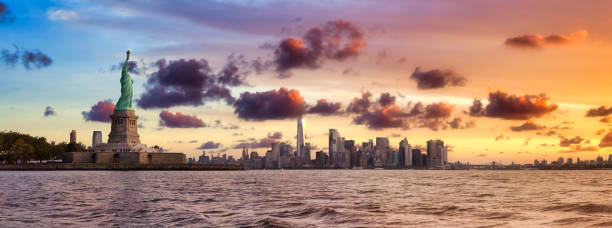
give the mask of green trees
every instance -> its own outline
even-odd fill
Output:
[[[16,132],[0,132],[0,163],[15,163],[21,161],[34,159],[38,160],[61,159],[64,152],[83,151],[87,151],[84,145],[80,143],[74,143],[68,144],[63,142],[56,145],[53,145],[47,142],[46,138],[42,137],[34,137],[29,135]]]
[[[11,147],[8,154],[9,154],[9,159],[6,160],[10,163],[25,163],[35,157],[35,149],[33,145],[27,144],[22,138],[16,140],[16,141]]]

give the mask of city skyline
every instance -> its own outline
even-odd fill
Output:
[[[346,138],[357,143],[388,136],[390,146],[397,148],[405,137],[412,145],[425,147],[429,139],[442,139],[449,147],[448,160],[485,164],[493,161],[531,163],[535,159],[555,160],[559,157],[589,159],[610,154],[612,143],[610,98],[607,94],[612,68],[605,62],[611,50],[612,33],[607,30],[606,10],[612,3],[604,1],[585,3],[540,1],[486,2],[468,1],[461,4],[441,1],[366,1],[350,4],[341,0],[329,5],[309,1],[252,3],[239,1],[176,2],[171,7],[168,3],[63,1],[44,1],[30,2],[1,0],[4,11],[0,11],[1,52],[0,81],[0,131],[16,131],[58,142],[68,141],[67,133],[74,129],[79,133],[78,141],[89,144],[93,131],[102,131],[102,142],[106,142],[110,127],[105,116],[117,103],[120,62],[127,47],[133,50],[134,103],[140,117],[138,131],[147,135],[144,144],[161,146],[172,152],[183,152],[189,157],[199,156],[202,150],[220,152],[240,158],[243,146],[264,153],[271,141],[287,142],[291,145],[301,145],[294,123],[302,115],[304,142],[310,142],[311,160],[317,151],[329,146],[329,128],[337,129]],[[319,41],[326,45],[320,49],[314,43]],[[374,16],[366,18],[360,15],[366,12]],[[314,38],[315,31],[327,31]],[[335,43],[334,35],[339,35],[341,42]]]

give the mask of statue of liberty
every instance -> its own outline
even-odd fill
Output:
[[[130,76],[128,72],[129,70],[129,66],[128,62],[129,60],[130,50],[128,49],[126,55],[127,53],[127,56],[123,67],[122,70],[120,82],[121,84],[121,95],[116,105],[115,110],[133,110],[132,105],[133,90],[132,87],[133,81]]]

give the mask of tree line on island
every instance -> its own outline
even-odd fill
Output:
[[[9,131],[11,132],[0,132],[0,164],[14,164],[25,163],[32,160],[37,160],[41,162],[44,160],[54,160],[62,158],[63,153],[68,152],[86,151],[86,146],[81,143],[69,143],[63,142],[56,144],[48,143],[45,137],[36,137],[21,133]]]

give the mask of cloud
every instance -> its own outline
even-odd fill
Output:
[[[470,108],[470,114],[473,116],[484,116],[497,118],[521,120],[527,120],[531,118],[543,116],[554,111],[558,108],[557,104],[548,102],[550,98],[544,94],[536,95],[526,95],[522,96],[510,95],[500,90],[493,92],[489,92],[489,102],[485,108],[482,107],[482,103],[478,99],[474,99],[473,105]]]
[[[238,114],[238,118],[247,120],[264,121],[262,120],[296,118],[306,112],[306,104],[299,91],[294,89],[289,89],[282,87],[278,90],[273,90],[253,93],[247,92],[242,93],[234,104],[234,113]]]
[[[467,121],[464,121],[461,117],[457,117],[452,120],[453,121],[448,122],[448,125],[453,129],[464,129],[471,128],[475,126],[475,121],[471,120]]]
[[[267,137],[262,138],[258,140],[254,138],[250,138],[246,140],[239,140],[240,143],[237,144],[233,146],[234,149],[249,148],[263,148],[270,147],[272,143],[276,142],[283,137],[281,132],[275,132],[273,133],[268,133]]]
[[[217,143],[212,141],[208,141],[202,144],[198,147],[195,149],[217,149],[222,145],[221,143]]]
[[[314,114],[318,114],[326,116],[329,115],[341,114],[341,103],[339,102],[329,102],[325,99],[319,99],[316,105],[309,108],[307,112],[307,113]]]
[[[600,140],[599,147],[612,147],[612,131],[610,131]]]
[[[395,104],[396,97],[392,95],[389,93],[382,93],[379,98],[378,101],[379,104],[384,107],[389,106]]]
[[[371,96],[372,98],[372,94],[368,91],[364,91],[366,92],[363,92],[361,98],[359,98],[355,97],[351,103],[348,106],[346,111],[349,113],[358,113],[356,114],[367,112],[371,104],[370,99]]]
[[[228,78],[222,79],[222,84],[219,80],[213,73],[206,60],[202,59],[198,60],[194,59],[187,60],[183,59],[168,62],[164,59],[159,59],[156,63],[158,71],[150,75],[145,85],[146,90],[137,101],[138,106],[144,109],[155,108],[167,108],[175,106],[184,105],[198,106],[203,105],[205,101],[210,101],[225,100],[227,104],[232,104],[235,100],[230,91],[226,86],[231,86],[239,84],[236,80],[240,80],[235,75]],[[223,72],[221,77],[227,76]]]
[[[601,106],[597,108],[592,108],[587,111],[586,116],[588,117],[607,116],[607,115],[612,114],[612,107]]]
[[[571,149],[559,151],[559,153],[573,153],[577,152],[594,151],[598,151],[599,148],[595,146],[587,146],[583,147],[582,145],[575,145],[571,146]]]
[[[243,55],[236,56],[233,54],[229,56],[228,55],[226,63],[222,70],[218,74],[217,82],[222,85],[233,86],[241,86],[248,85],[246,81],[247,75],[250,74],[249,68],[250,68],[248,61],[246,61]]]
[[[343,70],[342,73],[344,75],[348,75],[359,76],[360,74],[361,73],[351,68],[347,68]]]
[[[532,49],[536,49],[541,48],[545,45],[566,45],[578,42],[586,39],[589,33],[585,30],[579,30],[579,31],[565,35],[554,34],[545,37],[541,35],[537,34],[530,34],[513,37],[506,39],[505,43],[507,46],[521,48]]]
[[[454,108],[454,106],[444,102],[437,102],[439,103],[434,103],[430,104],[425,107],[425,115],[424,117],[428,119],[437,118],[449,118]]]
[[[274,139],[279,140],[277,139],[282,139],[282,132],[277,132],[271,133],[269,132],[267,136],[270,139]]]
[[[525,139],[523,146],[528,146],[529,143],[532,139],[528,137],[528,138]]]
[[[196,128],[205,127],[204,122],[200,119],[196,117],[198,116],[192,115],[182,114],[181,112],[177,112],[174,114],[166,110],[161,110],[163,111],[159,114],[160,120],[160,126],[164,126],[172,128]]]
[[[318,68],[326,59],[342,61],[352,57],[356,57],[360,54],[361,50],[367,46],[364,36],[360,29],[351,23],[341,19],[333,21],[329,21],[324,24],[310,28],[301,38],[287,38],[282,40],[279,44],[274,53],[274,63],[280,78],[290,77],[290,70],[297,68],[314,69]]]
[[[0,59],[8,66],[13,66],[20,60],[26,70],[37,69],[50,66],[52,64],[53,60],[48,56],[37,49],[32,50],[24,49],[22,52],[15,44],[14,47],[15,51],[13,53],[7,49],[3,49],[0,53]]]
[[[509,137],[505,136],[502,134],[498,135],[495,139],[495,141],[503,140],[505,139],[509,140]]]
[[[83,111],[81,114],[82,114],[85,121],[111,122],[111,120],[110,115],[113,114],[115,107],[115,103],[114,105],[110,99],[109,100],[105,100],[97,102],[98,103],[92,106],[91,107],[90,111],[88,112]]]
[[[145,73],[146,69],[148,69],[146,64],[145,63],[141,61],[140,63],[137,61],[133,60],[129,60],[128,63],[128,72],[130,73],[137,74],[137,75]],[[123,68],[125,63],[126,62],[122,61],[110,67],[110,71],[121,71]]]
[[[373,95],[368,91],[362,92],[361,98],[355,97],[351,103],[347,107],[346,112],[350,114],[357,114],[353,119],[352,123],[366,125],[369,129],[379,130],[387,128],[401,128],[405,129],[414,128],[428,128],[432,130],[446,129],[450,127],[454,129],[460,129],[469,128],[474,126],[474,121],[464,121],[460,117],[447,122],[455,106],[443,102],[433,103],[426,106],[419,102],[414,104],[410,103],[405,107],[401,107],[395,104],[395,96],[388,93],[382,93],[376,102],[372,102],[370,99]]]
[[[401,134],[397,133],[393,133],[392,132],[391,137],[396,138],[401,137]]]
[[[53,20],[70,21],[78,18],[80,16],[75,11],[58,9],[60,10],[49,10],[47,11],[47,15],[48,19]]]
[[[512,126],[510,127],[511,131],[516,131],[514,132],[522,131],[541,130],[546,128],[546,126],[540,125],[535,123],[531,121],[527,121],[521,125],[517,126]]]
[[[575,144],[581,144],[584,140],[582,137],[578,136],[571,138],[567,138],[563,136],[558,136],[560,137],[560,141],[559,146],[563,147],[567,147],[571,146]]]
[[[0,1],[0,23],[11,23],[15,21],[15,16],[13,16],[11,11],[10,11],[5,3]]]
[[[600,122],[607,123],[611,123],[612,121],[612,117],[610,116],[605,116],[607,117],[602,117],[604,118],[600,119]]]
[[[449,69],[447,70],[440,70],[436,69],[428,71],[422,71],[418,66],[409,78],[417,81],[417,87],[420,89],[434,89],[447,87],[454,86],[465,86],[466,78]]]
[[[553,130],[550,130],[546,132],[536,132],[536,135],[538,135],[551,136],[557,134],[557,132]]]
[[[595,134],[597,135],[601,135],[607,130],[603,129],[600,129],[598,130],[597,130]]]
[[[393,106],[389,106],[378,109],[371,112],[366,112],[359,115],[354,118],[353,122],[357,124],[362,124],[366,125],[369,129],[375,129],[394,128],[407,127],[406,119],[402,118],[407,116],[398,106],[394,105]]]
[[[56,113],[52,107],[51,106],[47,106],[45,109],[44,115],[45,117],[50,116],[56,115]]]
[[[235,130],[240,128],[240,126],[231,123],[227,124],[225,124],[221,121],[223,120],[216,120],[211,123],[205,124],[206,126],[204,127],[217,128],[225,130]]]

